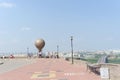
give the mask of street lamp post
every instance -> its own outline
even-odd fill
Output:
[[[29,48],[27,46],[27,55],[28,59],[30,56],[29,52]]]
[[[59,58],[59,45],[57,45],[57,58]]]
[[[59,52],[59,46],[57,44],[57,55]]]
[[[73,36],[71,36],[71,54],[72,60],[72,64],[74,64],[73,55]]]
[[[29,48],[27,46],[27,54],[29,54]]]

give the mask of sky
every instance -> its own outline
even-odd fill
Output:
[[[9,53],[16,52],[26,52],[28,47],[30,52],[36,52],[38,51],[34,45],[35,41],[40,38],[44,39],[46,44],[44,48],[43,47],[43,51],[56,51],[57,49],[57,45],[59,45],[59,51],[64,52],[71,51],[71,36],[73,36],[73,45],[74,51],[87,50],[99,50],[116,49],[120,49],[120,0],[0,0],[0,52],[11,52]]]

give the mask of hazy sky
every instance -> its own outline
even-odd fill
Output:
[[[45,40],[46,44],[44,51],[56,51],[56,48],[58,44],[59,46],[59,50],[62,51],[69,51],[71,50],[70,43],[70,36],[73,36],[74,50],[74,51],[83,50],[93,50],[114,49],[119,49],[120,47],[120,0],[0,0],[0,52],[25,52],[27,47],[29,47],[29,48],[32,53],[33,51],[37,52],[37,50],[34,45],[35,40],[39,38],[43,38]]]

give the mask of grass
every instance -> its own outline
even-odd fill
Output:
[[[116,59],[108,59],[108,63],[111,63],[120,64],[120,59],[118,58],[114,58]]]
[[[97,63],[98,59],[99,58],[91,58],[87,59],[82,59],[80,60],[86,61],[90,63]]]
[[[82,59],[80,60],[86,61],[90,63],[97,63],[98,59],[99,58],[91,58],[87,59]],[[108,63],[120,64],[120,59],[118,58],[114,58],[116,59],[108,59]]]
[[[98,59],[96,58],[92,58],[94,59],[88,59],[87,61],[91,63],[97,63]]]

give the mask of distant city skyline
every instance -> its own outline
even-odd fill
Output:
[[[120,4],[120,0],[15,0],[0,0],[0,53],[3,52],[26,52],[28,47],[30,52],[37,52],[37,50],[34,45],[35,40],[39,38],[43,38],[45,40],[46,44],[43,50],[44,51],[57,51],[57,45],[59,45],[59,51],[64,52],[71,51],[70,42],[70,37],[73,36],[73,41],[74,51],[87,50],[103,50],[116,49],[120,49]]]

